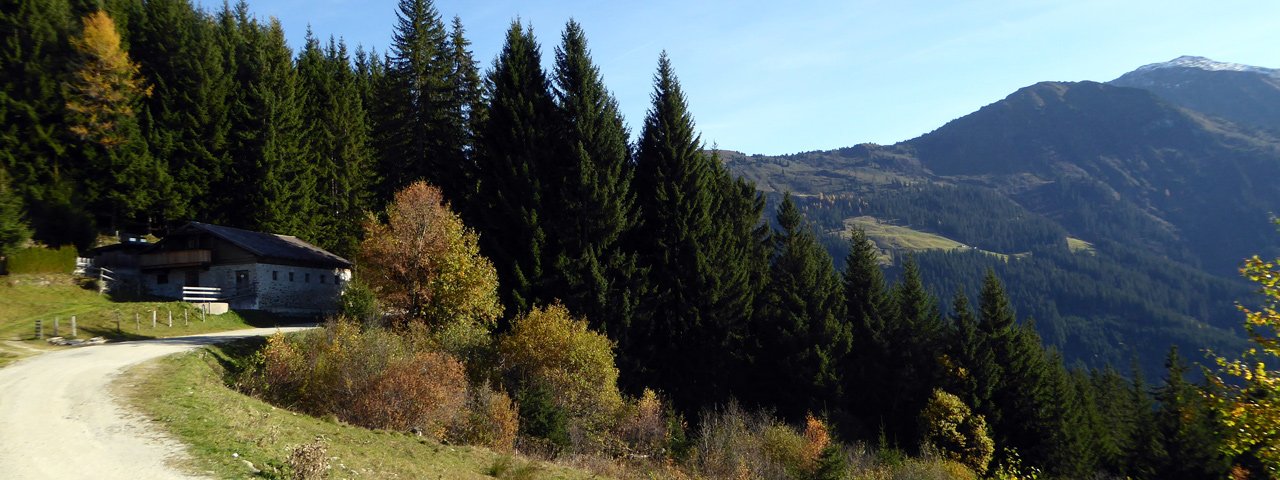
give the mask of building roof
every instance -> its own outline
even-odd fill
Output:
[[[350,268],[352,265],[350,261],[293,236],[259,232],[198,222],[190,222],[173,233],[178,234],[194,231],[201,231],[222,239],[248,251],[256,256],[293,262],[302,262],[319,266],[339,268]]]

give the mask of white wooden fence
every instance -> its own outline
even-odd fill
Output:
[[[193,303],[205,303],[218,302],[222,295],[222,289],[218,287],[208,287],[184,286],[182,289],[182,301]]]

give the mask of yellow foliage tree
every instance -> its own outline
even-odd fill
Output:
[[[1276,361],[1280,358],[1280,259],[1265,261],[1256,256],[1246,260],[1241,272],[1243,276],[1260,285],[1264,300],[1263,305],[1255,311],[1240,304],[1239,308],[1245,315],[1245,328],[1256,347],[1246,351],[1240,359],[1215,358],[1222,371],[1222,376],[1210,375],[1209,381],[1215,388],[1211,388],[1211,398],[1222,419],[1224,438],[1223,452],[1233,457],[1247,454],[1256,457],[1271,478],[1280,477],[1280,371],[1275,370]],[[1266,365],[1267,360],[1272,362],[1271,369]]]
[[[513,322],[511,331],[499,340],[499,354],[505,368],[523,381],[539,384],[555,394],[555,403],[576,420],[577,426],[592,432],[600,432],[607,428],[622,407],[623,401],[617,386],[618,370],[614,364],[613,344],[607,337],[589,329],[585,319],[573,318],[565,307],[558,303],[543,308],[537,307]]]
[[[114,21],[104,11],[98,11],[83,17],[83,35],[71,40],[71,44],[81,56],[83,62],[74,73],[69,86],[69,99],[66,106],[72,117],[71,132],[83,140],[95,142],[110,149],[129,141],[129,133],[122,130],[122,122],[132,120],[135,115],[134,107],[140,99],[150,95],[151,87],[143,85],[139,65],[131,61],[126,51],[121,48],[121,39],[116,29]]]
[[[497,275],[491,262],[479,253],[478,235],[466,226],[444,201],[439,189],[421,181],[410,185],[396,194],[388,210],[385,224],[371,215],[364,224],[365,236],[357,255],[358,275],[377,295],[393,316],[403,323],[421,322],[435,330],[447,332],[448,336],[474,337],[468,333],[488,333],[501,311],[497,293]]]
[[[991,439],[983,416],[973,414],[968,406],[956,396],[939,389],[935,389],[932,396],[920,414],[920,422],[925,443],[939,453],[943,458],[964,464],[980,475],[985,473],[994,453],[994,443]]]

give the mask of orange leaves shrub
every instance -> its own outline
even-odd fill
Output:
[[[811,414],[807,414],[804,435],[805,442],[801,455],[802,468],[806,471],[815,471],[820,458],[831,443],[831,440],[828,427],[823,421],[816,418]]]
[[[421,352],[412,357],[394,361],[356,395],[347,414],[348,421],[365,427],[404,431],[415,429],[437,440],[442,440],[448,427],[461,419],[467,398],[467,381],[462,364],[447,354],[435,352]]]

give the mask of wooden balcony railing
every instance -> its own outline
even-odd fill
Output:
[[[139,261],[141,268],[163,268],[189,266],[203,265],[211,262],[211,250],[203,249],[195,249],[191,250],[181,250],[151,253],[141,255]]]

